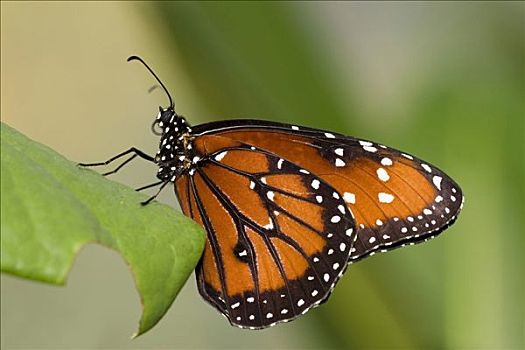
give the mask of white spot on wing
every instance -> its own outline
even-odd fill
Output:
[[[311,186],[315,189],[319,189],[320,182],[318,181],[320,180],[315,179],[311,182]]]
[[[325,133],[324,135],[328,138],[335,138],[335,136],[333,134],[329,133]]]
[[[437,176],[434,176],[432,180],[434,184],[438,190],[441,190],[441,185],[442,177],[435,175]]]
[[[272,220],[270,219],[269,223],[268,224],[264,226],[262,226],[266,229],[270,230],[274,228]]]
[[[355,204],[355,194],[348,192],[344,192],[343,199],[344,197],[345,202],[352,204]]]
[[[392,203],[393,199],[394,201],[394,197],[393,195],[388,193],[387,193],[382,192],[378,193],[378,198],[380,203]]]
[[[343,148],[338,148],[334,151],[337,155],[342,156],[343,156],[344,152]]]
[[[328,282],[330,277],[328,273],[325,273],[323,276],[324,281],[327,282]]]
[[[335,215],[333,217],[332,215],[331,221],[332,223],[336,223],[340,222],[341,218],[339,217],[341,216]]]
[[[378,168],[376,172],[379,179],[384,182],[388,181],[390,178],[390,177],[387,171],[383,168]]]
[[[220,161],[226,156],[227,152],[228,151],[224,151],[220,153],[215,156],[215,160],[218,161]]]
[[[381,164],[384,166],[391,166],[393,163],[391,159],[387,157],[386,157],[381,160]]]
[[[421,164],[421,165],[423,168],[424,169],[428,172],[431,173],[432,171],[432,170],[430,166],[424,163]]]
[[[247,252],[248,251],[244,250],[238,253],[240,254],[237,255],[242,256],[247,256]]]
[[[342,167],[346,165],[346,163],[342,160],[339,158],[337,158],[335,163],[336,167]]]

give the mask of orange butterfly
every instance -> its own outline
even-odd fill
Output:
[[[152,127],[161,137],[159,150],[154,158],[134,148],[122,153],[106,162],[89,165],[106,164],[127,154],[134,153],[117,170],[137,155],[159,165],[158,182],[140,189],[161,185],[160,190],[169,183],[174,183],[177,197],[184,213],[204,227],[207,233],[207,240],[202,258],[197,268],[197,281],[200,294],[236,326],[257,329],[292,320],[326,300],[349,263],[373,254],[432,238],[454,222],[463,204],[462,190],[454,181],[439,169],[410,155],[376,143],[321,130],[285,124],[253,120],[234,120],[217,122],[190,127],[183,117],[175,113],[171,97],[162,83],[142,59],[132,55],[128,60],[140,60],[168,93],[170,107],[161,109]]]

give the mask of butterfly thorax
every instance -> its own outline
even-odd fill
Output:
[[[191,169],[193,160],[195,156],[192,145],[193,141],[191,134],[191,129],[184,117],[178,115],[172,110],[167,109],[160,111],[155,123],[162,131],[159,146],[159,150],[155,157],[155,161],[159,166],[157,177],[161,180],[170,181],[174,181],[182,174]]]

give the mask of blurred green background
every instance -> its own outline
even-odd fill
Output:
[[[259,3],[1,2],[1,120],[76,161],[99,161],[133,145],[154,154],[159,139],[148,131],[158,105],[168,103],[159,89],[148,95],[147,89],[155,83],[141,65],[124,63],[129,54],[140,54],[158,72],[176,99],[177,110],[195,124],[241,116],[302,124],[371,139],[410,152],[442,168],[461,185],[467,198],[458,222],[441,237],[425,244],[381,254],[351,266],[327,303],[293,322],[261,331],[237,330],[200,298],[192,277],[158,327],[134,341],[129,340],[140,315],[140,304],[130,274],[122,259],[112,251],[93,245],[82,249],[64,289],[3,275],[1,281],[1,348],[277,348],[516,349],[525,347],[524,259],[525,235],[525,6],[523,2],[413,3]],[[153,181],[156,168],[138,161],[114,178],[133,187]],[[177,206],[172,191],[165,191],[160,200]]]

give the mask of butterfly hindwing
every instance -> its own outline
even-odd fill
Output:
[[[235,325],[250,328],[262,328],[279,322],[291,320],[326,299],[346,267],[355,237],[355,223],[342,198],[328,183],[301,167],[262,149],[218,136],[210,136],[194,143],[200,154],[199,165],[195,171],[177,181],[176,188],[183,210],[206,228],[208,240],[203,257],[197,270],[198,287],[201,295],[209,301]]]

